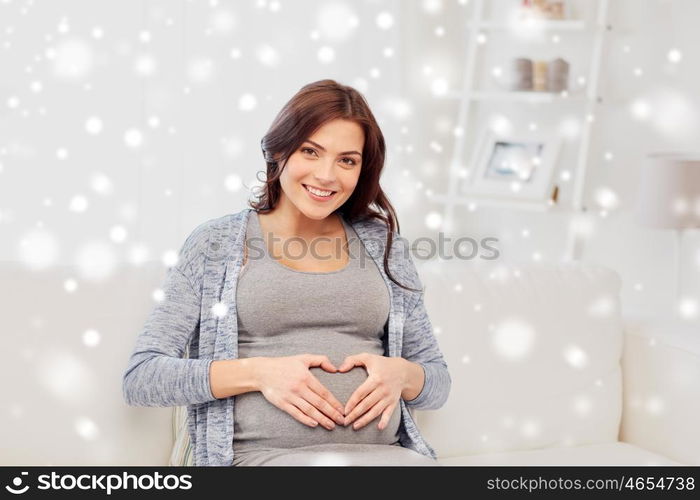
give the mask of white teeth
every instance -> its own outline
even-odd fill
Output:
[[[314,194],[318,195],[319,196],[329,196],[334,191],[320,191],[309,186],[305,186],[307,190],[308,190]]]

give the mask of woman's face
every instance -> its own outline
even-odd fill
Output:
[[[362,128],[356,123],[348,120],[336,119],[323,125],[291,155],[280,177],[282,192],[282,203],[291,203],[303,214],[310,218],[318,220],[325,218],[344,203],[351,195],[358,181],[362,164],[362,154],[364,143],[364,134]],[[315,194],[310,192],[306,186],[325,192]],[[321,196],[331,191],[330,196]]]

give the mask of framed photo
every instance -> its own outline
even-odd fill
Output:
[[[521,4],[517,12],[519,17],[524,20],[532,19],[535,20],[562,20],[572,18],[571,7],[568,0],[521,0]]]
[[[555,136],[531,133],[520,135],[510,135],[497,134],[490,130],[484,130],[475,148],[471,164],[471,174],[461,189],[464,194],[482,197],[545,203],[549,200],[551,192],[551,183],[561,147],[561,139]]]

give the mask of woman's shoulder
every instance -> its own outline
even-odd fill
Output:
[[[233,250],[230,245],[235,244],[235,236],[245,223],[246,217],[252,209],[246,208],[237,212],[210,218],[196,225],[189,233],[181,247],[178,257],[178,264],[182,269],[190,272],[195,277],[201,275],[206,257],[217,258]]]
[[[389,266],[393,274],[407,280],[411,285],[420,287],[419,278],[417,272],[411,253],[411,243],[397,231],[392,231],[392,235],[391,250],[388,259]],[[387,225],[384,221],[374,218],[364,218],[353,223],[358,233],[363,240],[367,250],[381,261],[383,259],[387,243],[388,232],[389,230]]]
[[[188,251],[197,253],[202,252],[206,252],[211,245],[215,240],[224,236],[224,233],[228,233],[240,228],[244,224],[246,217],[252,209],[247,208],[238,212],[222,215],[208,219],[200,223],[190,232],[185,241],[185,246]],[[214,245],[215,250],[217,245]]]
[[[356,218],[351,220],[352,225],[356,227],[360,227],[365,233],[372,235],[382,235],[386,236],[387,230],[388,229],[387,224],[383,221],[379,219],[373,217],[367,216]]]
[[[380,247],[382,251],[385,248],[389,230],[387,223],[380,219],[367,217],[353,222],[353,225],[360,228],[365,240],[376,242]],[[397,251],[404,253],[408,245],[407,241],[398,231],[392,230],[392,256]]]

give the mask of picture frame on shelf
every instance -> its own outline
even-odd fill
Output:
[[[500,134],[488,129],[482,131],[472,156],[470,174],[461,187],[462,194],[472,197],[545,204],[551,201],[552,183],[562,144],[562,140],[557,135],[542,133],[510,134]]]
[[[519,19],[527,21],[538,21],[542,20],[549,21],[557,21],[566,20],[571,18],[571,7],[568,0],[521,0],[521,4],[517,10],[517,14]]]

